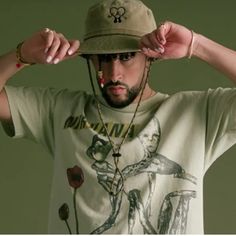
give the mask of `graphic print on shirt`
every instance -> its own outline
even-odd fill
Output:
[[[158,153],[157,150],[161,137],[161,129],[157,118],[153,118],[140,134],[138,135],[138,139],[142,145],[144,154],[141,160],[135,163],[128,165],[120,170],[121,174],[115,174],[115,168],[113,163],[109,163],[106,159],[112,148],[110,143],[97,135],[93,137],[91,144],[86,153],[94,162],[91,167],[96,171],[98,182],[103,188],[107,192],[107,196],[111,206],[110,213],[104,223],[95,229],[92,234],[100,234],[108,230],[113,227],[120,212],[122,201],[129,201],[129,211],[127,216],[128,224],[128,233],[132,235],[134,226],[138,223],[143,227],[143,233],[147,234],[168,233],[183,233],[186,231],[188,216],[189,206],[191,199],[196,197],[196,191],[192,190],[180,190],[171,192],[166,195],[163,200],[158,217],[156,227],[151,223],[150,218],[152,214],[152,206],[153,196],[156,186],[156,179],[157,175],[168,176],[188,181],[195,185],[197,180],[194,176],[188,173],[177,163]],[[123,187],[128,179],[141,174],[146,176],[148,188],[148,196],[144,202],[141,190],[136,188],[128,190]],[[115,188],[115,194],[110,194],[112,184]]]
[[[162,204],[158,219],[158,233],[161,234],[184,234],[186,233],[187,221],[189,206],[191,198],[196,198],[196,191],[190,190],[182,190],[178,191],[175,191],[168,194],[166,196]],[[178,205],[177,205],[175,210],[175,214],[173,216],[173,205],[171,201],[172,200],[177,197],[179,197]],[[172,216],[173,218],[172,225],[170,225],[170,222]]]

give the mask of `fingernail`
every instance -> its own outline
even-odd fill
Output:
[[[148,48],[144,48],[146,47],[142,48],[142,49],[144,52],[148,52]]]
[[[161,42],[161,44],[165,44],[165,40],[163,39],[159,42]]]
[[[46,54],[47,53],[49,49],[47,47],[44,52]]]
[[[153,49],[157,52],[162,53],[164,52],[164,49],[160,47]]]
[[[72,55],[73,53],[72,49],[71,51],[70,49],[68,52],[68,55]]]
[[[50,63],[52,59],[52,56],[48,56],[46,60],[49,64]]]
[[[53,63],[56,64],[60,61],[58,60],[60,59],[56,58]]]
[[[164,53],[165,49],[164,48],[160,48],[160,53]]]

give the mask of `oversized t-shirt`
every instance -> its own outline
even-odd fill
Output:
[[[122,141],[137,104],[133,104],[121,109],[111,108],[101,98],[101,111],[106,130],[99,118],[95,100],[93,96],[83,92],[64,90],[32,88],[16,88],[6,86],[15,132],[15,137],[25,137],[43,145],[52,155],[54,159],[54,169],[50,202],[48,229],[49,233],[65,234],[70,232],[88,234],[92,233],[99,234],[103,233],[116,234],[203,234],[203,178],[206,171],[209,167],[220,155],[234,144],[236,140],[236,89],[219,89],[202,92],[193,91],[177,93],[171,96],[159,93],[141,103],[135,119],[126,139],[120,150],[120,155],[115,166],[112,148],[107,136],[106,129],[114,145],[118,145]]]

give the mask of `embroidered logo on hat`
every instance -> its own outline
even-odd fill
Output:
[[[110,15],[107,17],[113,17],[114,19],[114,23],[121,23],[122,21],[122,19],[126,19],[126,17],[124,16],[126,12],[126,9],[123,7],[111,7],[110,10]]]

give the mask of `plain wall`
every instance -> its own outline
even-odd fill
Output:
[[[40,146],[25,140],[13,140],[6,136],[0,126],[0,234],[29,234],[42,234],[47,233],[47,225],[51,178],[53,166],[53,160]],[[96,1],[89,0],[0,0],[0,54],[13,50],[17,44],[36,31],[48,27],[62,33],[68,37],[81,39],[83,32],[83,24],[88,7]],[[231,48],[236,48],[236,35],[235,18],[236,0],[230,0],[220,1],[210,0],[143,0],[146,4],[152,8],[158,21],[170,20],[184,25],[191,29]],[[206,175],[204,191],[205,205],[205,233],[236,233],[236,206],[235,202],[236,196],[235,182],[236,174],[234,170],[236,165],[236,148],[233,147],[214,163]],[[155,89],[165,93],[174,93],[181,90],[205,90],[209,88],[224,87],[230,87],[235,86],[225,76],[216,71],[207,64],[196,59],[184,59],[158,62],[153,65],[150,82]],[[59,64],[50,66],[36,65],[25,69],[12,78],[8,84],[46,87],[47,86],[61,88],[85,89],[91,91],[85,63],[80,57]]]

